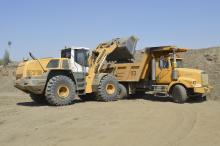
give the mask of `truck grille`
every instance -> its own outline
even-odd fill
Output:
[[[208,74],[206,74],[202,73],[201,78],[202,76],[202,85],[204,86],[208,86]]]

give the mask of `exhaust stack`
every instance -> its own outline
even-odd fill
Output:
[[[156,62],[154,57],[153,56],[151,63],[151,68],[152,66],[151,71],[151,77],[152,81],[155,81],[156,79]]]

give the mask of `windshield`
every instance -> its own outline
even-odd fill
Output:
[[[178,58],[177,60],[176,58],[176,68],[183,68],[183,64],[182,59]],[[173,66],[173,59],[171,59],[171,62]]]
[[[71,56],[71,49],[65,49],[61,51],[61,58],[69,58],[70,60]]]
[[[88,67],[86,66],[88,66],[88,61],[89,51],[87,50],[81,49],[77,49],[75,50],[75,54],[74,58],[75,62],[76,62],[81,65],[84,66]]]

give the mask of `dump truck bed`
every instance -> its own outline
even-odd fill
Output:
[[[145,50],[139,50],[135,52],[134,57],[134,62],[132,63],[119,63],[115,64],[115,71],[114,73],[119,81],[128,82],[132,82],[130,81],[137,82],[141,79],[146,79],[146,77],[149,71],[150,60],[151,58],[150,54],[145,52]]]

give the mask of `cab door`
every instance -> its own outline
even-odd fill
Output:
[[[159,84],[167,84],[171,82],[172,80],[172,69],[171,65],[170,60],[169,58],[159,58],[157,59],[156,60],[156,83]]]

